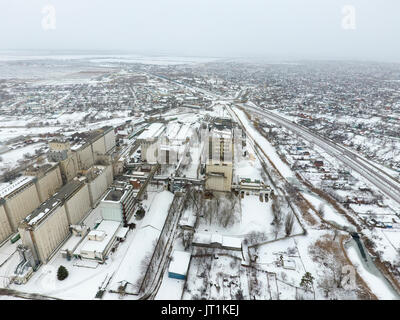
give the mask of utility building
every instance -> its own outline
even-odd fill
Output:
[[[169,266],[168,273],[169,278],[184,280],[186,279],[187,273],[189,267],[191,256],[192,255],[188,252],[180,251],[175,250],[172,255],[171,257],[171,261]]]

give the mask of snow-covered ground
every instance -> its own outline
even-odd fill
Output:
[[[333,221],[339,225],[340,226],[345,226],[355,231],[355,227],[347,221],[347,219],[333,208],[327,201],[321,199],[321,198],[314,194],[304,193],[301,194],[313,205],[316,210],[322,209],[323,213],[323,218],[328,221]]]
[[[292,170],[282,161],[277,153],[275,148],[254,128],[244,112],[237,108],[233,108],[235,113],[236,113],[243,124],[247,131],[258,144],[267,155],[277,168],[277,169],[281,174],[284,178],[292,178],[295,176]]]

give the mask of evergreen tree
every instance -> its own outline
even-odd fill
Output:
[[[300,283],[300,286],[306,290],[304,291],[311,291],[311,290],[313,283],[314,277],[310,274],[312,273],[306,272],[303,276]]]
[[[67,270],[64,266],[61,265],[58,269],[57,276],[58,280],[62,281],[63,280],[67,278],[69,274]]]

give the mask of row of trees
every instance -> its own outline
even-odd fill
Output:
[[[295,221],[293,213],[291,212],[288,203],[284,211],[283,201],[281,197],[275,195],[271,195],[272,204],[271,209],[273,217],[273,221],[272,223],[274,227],[275,238],[276,238],[283,224],[284,225],[285,235],[289,236],[292,234],[294,226],[294,221]]]

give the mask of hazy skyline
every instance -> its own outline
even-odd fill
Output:
[[[400,61],[400,45],[398,39],[400,32],[400,2],[395,0],[377,1],[353,0],[349,1],[329,0],[279,0],[165,0],[127,1],[119,0],[111,1],[99,0],[95,1],[59,0],[48,1],[38,0],[1,0],[0,7],[1,50],[97,50],[139,53],[231,57],[252,57],[290,59],[348,59]],[[342,12],[343,6],[352,6],[355,10],[354,29],[344,29],[342,24],[346,14]],[[55,8],[55,18],[49,28],[44,27],[49,11],[42,12],[43,8],[49,5]]]

